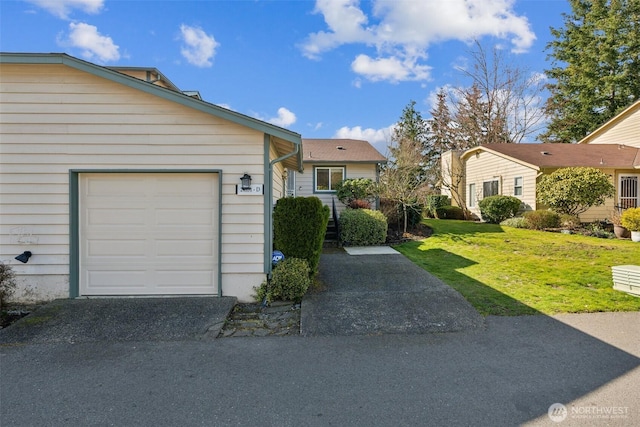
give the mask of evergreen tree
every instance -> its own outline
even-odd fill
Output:
[[[569,0],[573,11],[564,15],[564,28],[552,28],[551,32],[555,39],[547,45],[552,66],[546,73],[554,81],[547,86],[551,94],[547,101],[546,113],[550,119],[547,130],[540,138],[546,142],[577,142],[640,97],[640,4],[640,0]]]

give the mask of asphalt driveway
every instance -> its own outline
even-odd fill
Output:
[[[301,311],[301,334],[306,336],[404,334],[459,331],[483,327],[484,319],[460,294],[389,247],[372,247],[329,250],[322,254],[318,278],[325,286],[322,291],[309,293],[303,300]],[[232,297],[179,297],[175,298],[126,298],[62,299],[51,302],[8,328],[0,330],[0,343],[34,343],[124,341],[168,341],[213,339],[217,337],[237,300]]]
[[[459,293],[391,248],[351,248],[326,251],[321,256],[318,278],[325,289],[309,293],[303,300],[301,312],[301,334],[308,336],[400,334],[414,334],[438,332],[454,332],[482,327],[485,319]]]
[[[216,338],[222,327],[226,318],[236,302],[235,297],[180,297],[178,298],[128,298],[64,299],[56,300],[39,308],[26,317],[7,328],[0,330],[0,343],[73,343],[96,342],[145,341],[170,341],[211,339]]]

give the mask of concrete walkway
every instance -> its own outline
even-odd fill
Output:
[[[321,256],[318,278],[326,289],[304,296],[301,312],[301,334],[308,336],[399,334],[415,334],[435,332],[450,332],[478,328],[484,324],[482,316],[456,291],[391,248],[348,248],[348,252],[341,249],[326,251]]]

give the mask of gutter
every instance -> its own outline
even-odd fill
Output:
[[[273,269],[272,262],[273,238],[273,213],[274,207],[272,182],[273,184],[273,166],[277,163],[281,162],[300,153],[301,146],[301,142],[295,144],[294,151],[285,154],[268,162],[268,169],[266,174],[269,184],[266,188],[265,195],[266,199],[265,208],[265,243],[264,260],[265,272],[269,280],[271,279],[272,269]],[[265,155],[268,160],[271,137],[269,134],[264,134]],[[299,164],[299,171],[302,171],[301,165]]]

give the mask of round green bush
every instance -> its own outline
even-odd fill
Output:
[[[307,291],[311,283],[310,273],[311,271],[307,260],[296,258],[286,258],[277,264],[272,273],[272,277],[270,282],[264,281],[260,287],[256,288],[256,299],[260,301],[266,299],[268,303],[278,300],[300,302]]]
[[[479,202],[479,206],[482,218],[485,222],[497,224],[508,218],[516,216],[521,206],[521,201],[517,197],[509,196],[496,195],[487,197],[486,197]]]
[[[339,219],[340,229],[340,240],[343,245],[360,246],[369,246],[383,244],[386,240],[388,224],[385,215],[381,212],[368,209],[346,209],[341,214]]]
[[[538,210],[534,211],[525,212],[524,217],[527,223],[527,228],[531,229],[540,230],[551,228],[558,228],[560,225],[560,215],[552,211],[546,210]]]

